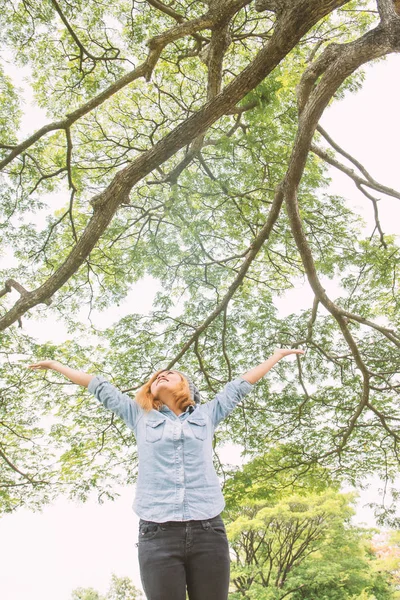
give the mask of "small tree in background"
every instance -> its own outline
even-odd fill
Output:
[[[295,478],[290,480],[283,469],[274,477],[265,477],[266,471],[285,459],[285,450],[277,449],[250,462],[230,479],[225,486],[227,531],[232,551],[231,584],[230,599],[237,600],[244,598],[255,600],[280,600],[286,597],[295,600],[387,600],[396,598],[396,582],[392,574],[400,567],[400,557],[391,552],[390,563],[383,561],[372,545],[373,530],[356,527],[351,523],[355,494],[341,494],[336,483],[320,469],[309,470],[301,475],[300,468]]]
[[[142,594],[133,584],[129,577],[119,577],[114,574],[112,574],[111,584],[109,589],[105,596],[102,595],[92,588],[78,588],[72,591],[72,600],[139,600],[143,598]]]
[[[72,592],[72,600],[103,600],[103,598],[97,591],[92,588],[78,588]]]

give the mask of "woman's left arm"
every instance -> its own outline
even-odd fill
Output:
[[[303,355],[305,351],[297,349],[276,349],[273,355],[264,362],[255,367],[246,373],[242,375],[242,378],[249,382],[250,384],[254,384],[264,377],[269,370],[278,362],[284,357],[292,354],[296,354]]]
[[[304,354],[303,350],[283,349],[277,349],[272,356],[263,363],[255,367],[243,375],[227,383],[223,390],[212,400],[200,406],[209,416],[214,426],[215,427],[232,412],[235,407],[251,390],[251,386],[258,381],[282,358],[290,354]]]

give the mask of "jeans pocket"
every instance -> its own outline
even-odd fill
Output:
[[[157,524],[148,524],[144,523],[139,525],[139,542],[142,541],[147,541],[155,538],[157,534],[160,530],[160,526]]]
[[[220,518],[214,519],[209,521],[212,531],[216,533],[225,537],[226,537],[226,531],[222,518],[218,517]]]

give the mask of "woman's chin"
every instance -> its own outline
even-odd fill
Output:
[[[167,392],[167,393],[171,391],[172,387],[168,385],[168,383],[165,384],[161,383],[159,384],[158,384],[153,395],[155,399],[160,400],[162,401],[162,397],[165,392]]]

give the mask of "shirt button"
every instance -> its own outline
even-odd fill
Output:
[[[177,449],[177,450],[181,450],[182,446],[178,446]]]

